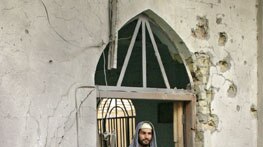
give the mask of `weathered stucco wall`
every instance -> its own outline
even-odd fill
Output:
[[[72,1],[50,0],[23,0],[19,1],[11,0],[2,0],[0,3],[0,68],[0,101],[1,105],[0,110],[1,123],[0,132],[0,146],[7,147],[16,147],[20,146],[29,147],[59,146],[68,147],[77,146],[78,141],[87,146],[95,146],[96,142],[79,137],[79,141],[76,139],[78,134],[91,140],[95,140],[96,129],[94,126],[96,118],[95,107],[95,94],[93,90],[93,99],[83,102],[90,89],[81,86],[94,84],[94,74],[97,62],[101,52],[104,47],[104,42],[108,41],[108,16],[107,3],[103,3],[98,1],[88,1],[76,0]],[[76,124],[76,110],[81,119]],[[81,128],[82,123],[85,128],[85,133]],[[86,89],[86,93],[80,92]]]
[[[0,146],[9,147],[27,146],[48,147],[96,146],[96,94],[94,88],[94,73],[98,59],[103,49],[108,42],[109,31],[108,6],[108,1],[62,0],[23,0],[19,1],[11,0],[1,0],[0,5],[0,68],[0,123]],[[257,141],[257,85],[257,58],[258,54],[257,29],[257,1],[235,0],[230,1],[226,0],[147,0],[143,1],[137,0],[118,0],[118,16],[117,23],[118,29],[133,17],[142,12],[149,9],[163,19],[181,38],[192,54],[194,71],[197,75],[196,86],[198,101],[197,111],[198,115],[196,145],[208,147],[231,147],[235,146],[242,147],[257,147]]]

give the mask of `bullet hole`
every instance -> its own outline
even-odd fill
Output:
[[[227,34],[224,32],[220,32],[219,34],[218,45],[220,46],[224,46],[226,44],[227,40]]]
[[[231,65],[228,61],[224,60],[220,60],[217,64],[218,65],[221,72],[225,72],[230,69]]]
[[[248,64],[247,63],[246,59],[244,62],[244,65]]]
[[[23,41],[22,37],[21,39],[20,37],[20,41]]]
[[[25,29],[25,33],[28,34],[29,34],[29,30]]]
[[[258,4],[256,4],[255,7],[258,8]]]
[[[216,22],[217,24],[221,24],[222,22],[222,18],[216,18]]]
[[[53,63],[53,60],[49,60],[49,63]]]
[[[203,17],[197,16],[197,19],[198,23],[196,24],[196,28],[192,28],[191,30],[192,36],[198,39],[208,39],[209,37],[208,29],[209,30],[208,24],[208,20],[204,15]]]
[[[233,39],[231,39],[230,42],[233,43]]]
[[[237,112],[238,111],[239,112],[241,108],[238,104],[236,107]]]
[[[218,3],[221,3],[221,0],[218,0]]]
[[[1,30],[3,30],[3,27],[1,27]]]
[[[233,82],[229,87],[227,91],[228,97],[232,97],[232,98],[236,96],[237,92],[237,88],[235,84]]]
[[[250,111],[255,118],[259,117],[258,116],[257,111],[257,106],[254,104],[253,103],[250,107]]]
[[[183,23],[183,20],[180,20],[180,23]]]
[[[253,104],[252,104],[250,108],[251,113],[252,112],[256,112],[257,110],[256,106]]]
[[[241,38],[244,40],[244,36],[242,34]]]

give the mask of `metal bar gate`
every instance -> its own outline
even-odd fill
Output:
[[[98,106],[97,119],[98,127],[98,131],[101,137],[100,138],[100,145],[103,147],[125,147],[129,146],[130,142],[132,141],[132,137],[134,133],[135,129],[135,116],[136,116],[134,107],[130,99],[105,98],[101,100]]]

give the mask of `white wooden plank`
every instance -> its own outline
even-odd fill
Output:
[[[130,87],[124,87],[106,86],[97,86],[97,93],[99,97],[104,97],[123,98],[143,99],[147,99],[166,100],[171,100],[186,101],[190,101],[194,99],[194,95],[191,92],[191,91],[180,89],[168,89],[150,88]]]
[[[98,97],[103,98],[122,98],[135,99],[139,99],[156,100],[163,100],[180,101],[191,101],[193,96],[185,94],[178,95],[180,94],[176,94],[168,93],[170,94],[164,93],[150,92],[144,93],[146,92],[129,92],[111,91],[97,91],[97,93]]]
[[[147,86],[147,76],[146,78],[147,69],[146,64],[147,66],[146,61],[146,35],[145,24],[145,20],[142,20],[142,63],[143,79],[143,87],[146,88]]]
[[[152,44],[153,44],[153,47],[155,51],[155,54],[157,58],[157,60],[159,64],[161,71],[165,84],[168,89],[170,89],[170,87],[168,79],[163,65],[158,49],[157,45],[154,38],[150,25],[148,21],[146,21],[146,26],[148,30]]]
[[[129,46],[128,49],[123,65],[119,78],[117,84],[117,86],[121,86],[125,72],[126,72],[126,70],[131,54],[133,48],[135,43],[136,39],[141,23],[141,19],[138,19],[138,21],[136,25],[135,30],[134,32]]]
[[[170,93],[185,94],[189,94],[193,95],[192,91],[191,90],[179,89],[174,89],[158,88],[150,88],[134,87],[130,87],[120,86],[122,87],[111,86],[97,85],[96,88],[97,90],[104,91],[112,91],[129,92],[159,92]]]

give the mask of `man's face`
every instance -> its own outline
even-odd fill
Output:
[[[140,129],[139,134],[139,141],[140,145],[142,145],[144,147],[149,146],[151,142],[152,138],[152,130],[150,129]]]

